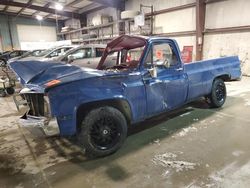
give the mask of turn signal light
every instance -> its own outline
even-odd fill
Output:
[[[59,80],[52,80],[45,84],[47,87],[53,86],[62,82]]]

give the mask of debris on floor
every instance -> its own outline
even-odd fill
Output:
[[[188,128],[184,128],[179,132],[175,135],[172,136],[176,138],[177,137],[182,137],[186,136],[189,132],[197,132],[197,128],[195,127],[186,127]]]
[[[169,169],[173,169],[177,172],[181,172],[179,171],[194,169],[198,164],[190,162],[180,160],[176,160],[177,156],[176,154],[170,153],[165,153],[163,154],[155,155],[153,159],[152,160],[154,164],[159,165],[165,167],[165,173],[164,171],[163,176],[165,176],[169,173]]]

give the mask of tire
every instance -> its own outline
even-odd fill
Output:
[[[4,89],[0,89],[0,97],[5,97],[6,95],[6,93]]]
[[[226,87],[224,81],[221,79],[215,79],[212,86],[212,90],[211,93],[208,98],[209,98],[210,104],[210,106],[214,108],[218,108],[222,106],[223,106],[224,102],[225,104],[227,94],[226,89]]]
[[[2,59],[0,59],[0,67],[5,67],[7,64],[6,60]]]
[[[79,144],[85,148],[86,155],[90,157],[101,157],[109,155],[117,151],[121,147],[125,140],[127,136],[127,123],[125,118],[123,114],[115,108],[106,106],[105,107],[101,107],[91,110],[85,117],[81,124],[81,129],[78,135],[78,140]]]
[[[6,88],[6,93],[9,95],[13,95],[15,93],[15,89],[12,87],[8,87],[10,88]]]

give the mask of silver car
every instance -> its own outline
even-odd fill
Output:
[[[90,44],[88,45],[81,45],[72,49],[68,51],[54,60],[59,61],[81,67],[96,68],[100,60],[104,50],[105,50],[106,45],[102,44]]]
[[[35,60],[44,61],[57,60],[58,56],[59,56],[65,53],[69,50],[77,46],[69,45],[71,46],[63,46],[52,48],[49,49],[37,54],[33,56],[31,56],[19,59],[20,60]]]

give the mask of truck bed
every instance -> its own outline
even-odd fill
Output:
[[[205,90],[205,94],[209,94],[211,90],[213,79],[219,76],[224,75],[226,81],[239,79],[241,77],[240,62],[237,56],[234,56],[230,57],[226,57],[214,59],[199,61],[193,62],[188,64],[184,64],[184,69],[188,77],[189,81],[188,100],[191,100],[198,97],[203,96],[204,96],[204,92]]]

